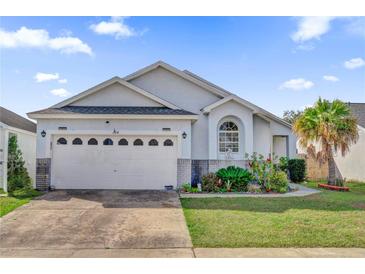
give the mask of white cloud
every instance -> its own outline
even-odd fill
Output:
[[[69,37],[67,36],[51,38],[47,30],[41,29],[29,29],[24,26],[17,30],[13,32],[0,29],[0,47],[7,48],[46,48],[59,51],[59,52],[68,54],[75,53],[84,53],[92,56],[92,49],[85,43],[76,37]]]
[[[34,77],[34,78],[38,83],[52,80],[56,80],[59,79],[59,74],[57,73],[46,73],[38,72]]]
[[[130,37],[140,35],[140,34],[136,32],[133,28],[129,26],[124,22],[126,18],[124,17],[112,17],[110,21],[102,21],[97,24],[94,24],[90,25],[90,29],[94,31],[96,33],[102,35],[109,35],[113,36],[117,39]]]
[[[346,30],[349,34],[365,38],[365,17],[353,17],[355,18],[350,18],[350,22],[345,28]]]
[[[345,68],[350,69],[354,69],[359,68],[365,66],[365,60],[359,57],[360,58],[354,58],[350,60],[344,62],[344,64]]]
[[[340,80],[336,77],[332,75],[325,75],[324,74],[323,79],[327,81],[336,82]]]
[[[66,97],[70,95],[71,95],[71,93],[65,89],[61,88],[59,89],[54,89],[50,91],[50,93],[56,96],[62,97]]]
[[[298,24],[298,30],[294,33],[291,36],[292,40],[299,43],[305,42],[314,39],[320,39],[321,36],[326,33],[330,30],[330,22],[336,17],[303,17],[299,19]]]
[[[309,89],[313,87],[314,85],[314,83],[310,81],[306,80],[302,78],[298,78],[296,79],[292,79],[285,82],[281,84],[279,88],[282,89],[287,89],[298,90]]]
[[[64,78],[65,79],[59,79],[58,82],[62,84],[64,84],[68,82],[68,80]]]

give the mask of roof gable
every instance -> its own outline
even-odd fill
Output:
[[[197,77],[190,74],[182,71],[168,64],[161,61],[159,61],[139,70],[123,78],[124,80],[128,81],[128,82],[141,76],[157,68],[161,67],[175,74],[188,81],[193,83],[206,90],[212,93],[221,97],[224,97],[231,94],[210,84],[206,81],[203,81]]]
[[[131,84],[119,77],[114,77],[106,81],[87,90],[76,95],[57,104],[52,106],[51,108],[59,108],[70,105],[85,105],[89,104],[94,105],[101,105],[104,103],[97,100],[98,99],[96,96],[95,100],[89,98],[99,92],[103,92],[114,85],[120,85],[124,88],[120,88],[121,93],[123,91],[128,93],[129,97],[133,97],[134,103],[130,106],[135,106],[137,101],[147,103],[147,106],[164,106],[173,109],[180,109],[177,106],[142,89]],[[111,90],[109,89],[109,93],[114,93],[119,91]],[[125,102],[125,106],[127,106],[129,102]],[[109,94],[110,98],[113,94]],[[133,92],[138,93],[133,95]],[[117,101],[118,106],[119,105]]]
[[[2,107],[0,107],[0,122],[1,122],[6,125],[11,127],[20,129],[35,133],[36,131],[36,124],[29,120],[13,112]]]
[[[164,105],[146,96],[134,91],[118,82],[113,84],[109,85],[94,93],[77,100],[69,105],[72,106],[116,106],[135,107],[139,106],[152,107],[160,107]]]

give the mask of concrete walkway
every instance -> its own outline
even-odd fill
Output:
[[[8,249],[0,248],[0,257],[7,258],[14,258],[19,257],[24,258],[28,257],[35,258],[365,258],[365,248],[181,248],[159,249],[57,249]]]
[[[310,195],[315,194],[321,192],[318,190],[306,187],[300,184],[296,184],[290,183],[290,187],[298,189],[296,191],[284,193],[285,194],[275,193],[256,194],[254,193],[201,193],[197,193],[193,194],[189,193],[180,193],[180,197],[183,198],[224,198],[245,197],[249,197],[270,198],[274,198],[281,197],[279,198],[288,197],[301,197]]]

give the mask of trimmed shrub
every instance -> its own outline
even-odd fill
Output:
[[[281,171],[274,171],[270,173],[269,177],[269,181],[271,189],[271,190],[279,193],[283,193],[287,192],[288,188],[288,182],[287,175],[285,172]]]
[[[202,191],[211,192],[219,192],[221,185],[222,187],[222,183],[219,179],[215,173],[209,173],[206,175],[202,176]]]
[[[290,180],[293,182],[300,182],[304,181],[305,178],[306,168],[305,160],[303,159],[290,159],[288,162],[288,167]]]
[[[216,174],[218,178],[222,179],[222,180],[225,184],[229,182],[230,186],[230,190],[242,192],[246,192],[248,183],[250,182],[252,178],[252,174],[246,169],[244,169],[239,167],[231,166],[226,167],[228,168],[223,168],[218,170]]]
[[[14,135],[9,138],[8,145],[8,162],[7,166],[8,170],[7,177],[8,175],[8,192],[11,192],[15,190],[24,188],[28,189],[32,188],[31,179],[28,174],[27,170],[25,167],[25,162],[23,159],[22,153],[18,146],[17,141],[17,137]]]

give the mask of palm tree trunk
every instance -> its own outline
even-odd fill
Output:
[[[332,155],[331,154],[328,160],[328,184],[331,185],[335,185],[336,183],[336,165],[334,159]]]

